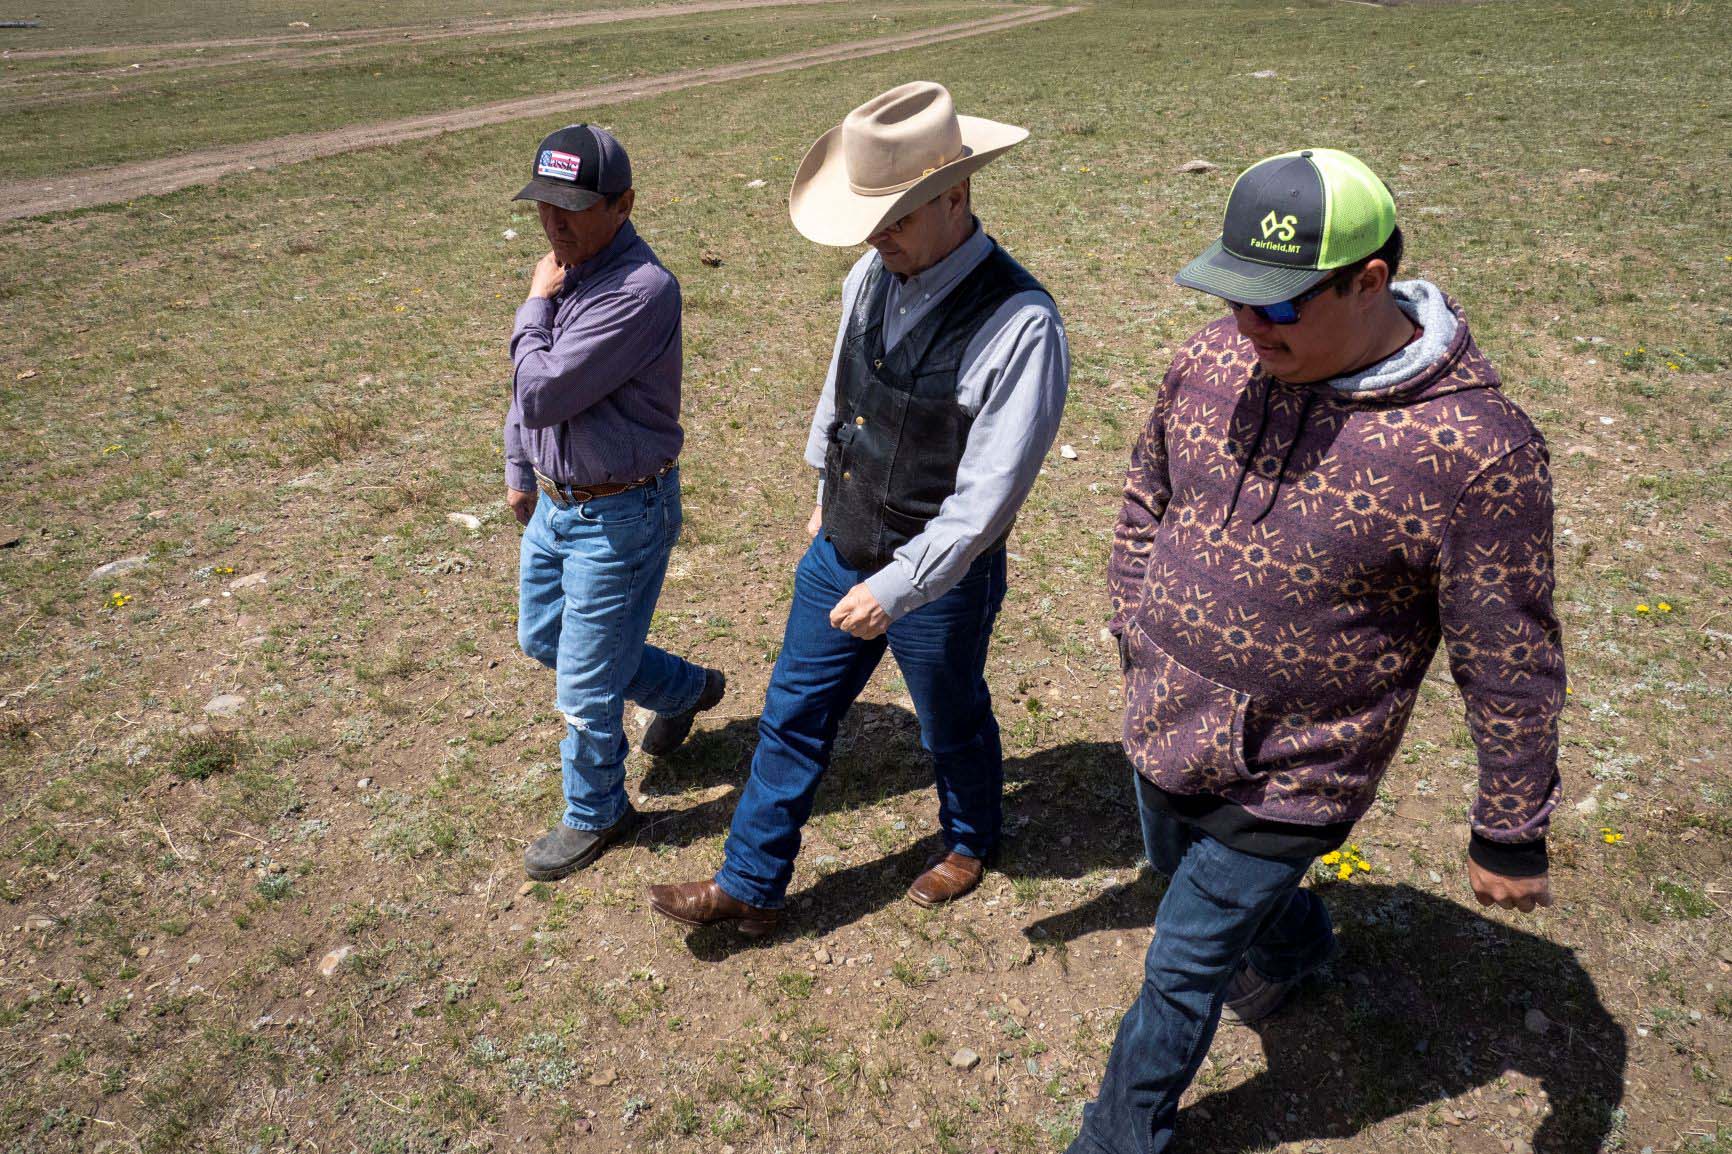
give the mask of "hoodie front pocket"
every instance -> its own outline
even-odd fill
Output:
[[[1217,683],[1191,670],[1160,648],[1134,619],[1125,628],[1126,686],[1127,703],[1122,744],[1137,771],[1164,788],[1177,793],[1205,792],[1251,778],[1244,755],[1246,717],[1250,695]]]

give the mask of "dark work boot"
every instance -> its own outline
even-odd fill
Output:
[[[723,699],[726,689],[726,677],[720,670],[706,669],[705,684],[698,700],[692,708],[678,713],[658,714],[646,728],[639,747],[647,754],[658,757],[669,755],[681,746],[691,731],[697,714],[715,707]]]
[[[642,815],[628,804],[626,811],[612,826],[602,830],[579,830],[560,823],[524,851],[524,863],[527,876],[534,881],[552,881],[560,879],[591,864],[611,845],[631,835],[641,823]]]

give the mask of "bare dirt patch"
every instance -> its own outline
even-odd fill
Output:
[[[690,88],[868,57],[1011,29],[1078,12],[1080,8],[1033,8],[922,31],[789,54],[753,62],[689,70],[442,113],[257,142],[39,180],[0,185],[0,221],[115,203],[143,195],[161,195],[237,172],[281,166],[319,157],[410,141],[530,117],[551,115],[577,107],[593,107]]]

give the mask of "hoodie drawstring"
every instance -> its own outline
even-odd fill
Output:
[[[1244,483],[1259,450],[1267,427],[1272,389],[1272,382],[1267,378],[1263,378],[1264,394],[1258,423],[1247,455],[1236,480],[1233,495],[1222,521],[1223,528],[1228,525],[1237,507]]]
[[[1253,526],[1258,524],[1273,511],[1278,500],[1279,491],[1289,464],[1299,442],[1305,430],[1305,425],[1316,394],[1314,390],[1308,388],[1303,390],[1302,404],[1294,432],[1282,456],[1274,481],[1272,495],[1263,509],[1252,521]]]

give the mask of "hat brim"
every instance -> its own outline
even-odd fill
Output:
[[[1268,264],[1243,259],[1226,251],[1218,239],[1201,255],[1184,267],[1174,278],[1179,285],[1197,290],[1243,305],[1267,306],[1287,301],[1319,283],[1339,270],[1300,268]]]
[[[599,192],[578,188],[563,182],[534,178],[512,199],[537,201],[573,211],[583,211],[605,198]]]
[[[817,140],[801,162],[789,194],[790,217],[795,228],[808,239],[827,246],[850,247],[863,243],[871,234],[929,202],[1028,137],[1027,129],[978,117],[957,116],[964,149],[964,156],[927,174],[906,190],[872,197],[855,192],[849,182],[841,147],[841,125],[831,129]]]

